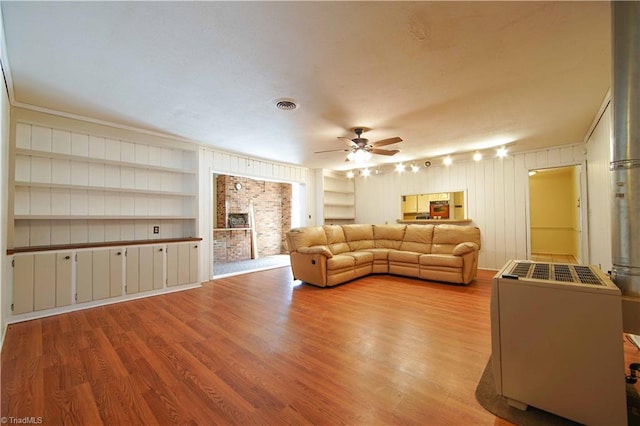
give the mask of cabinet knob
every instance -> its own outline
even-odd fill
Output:
[[[120,254],[121,256],[121,252],[117,252],[118,257]]]
[[[69,260],[70,258],[71,257],[67,255],[67,257],[66,255],[64,259]]]
[[[198,245],[195,245],[194,248],[198,248]]]
[[[161,248],[160,247],[159,252],[163,252],[163,248]]]

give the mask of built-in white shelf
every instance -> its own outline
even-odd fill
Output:
[[[112,160],[101,158],[97,158],[43,151],[25,149],[17,148],[15,152],[18,155],[43,158],[58,159],[98,164],[110,165],[122,167],[140,168],[173,173],[190,174],[196,174],[197,172],[193,170],[182,168],[169,167],[149,164]]]
[[[157,235],[155,228],[161,227],[162,238],[178,238],[196,236],[196,222],[198,207],[198,147],[158,145],[148,142],[112,139],[107,137],[46,126],[35,123],[17,122],[13,150],[14,172],[11,181],[12,212],[14,224],[13,245],[34,246],[69,242],[84,243],[116,240],[120,238],[137,239],[153,238]]]
[[[145,216],[139,215],[131,215],[127,216],[121,215],[114,216],[96,215],[15,215],[14,220],[66,220],[64,221],[73,220],[134,220],[139,219],[152,220],[156,219],[161,220],[195,219],[195,216],[180,216],[146,215]]]
[[[163,195],[181,197],[195,197],[196,193],[186,192],[141,189],[108,187],[92,186],[87,186],[67,184],[44,183],[34,182],[21,182],[15,181],[15,187],[40,188],[44,188],[65,189],[85,191],[104,192],[112,192],[123,193],[140,194]]]
[[[321,175],[322,181],[322,195],[323,217],[325,225],[331,222],[350,223],[355,222],[355,185],[353,180],[330,171],[324,170]]]

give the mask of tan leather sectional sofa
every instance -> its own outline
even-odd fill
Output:
[[[321,287],[337,285],[373,273],[387,273],[445,282],[467,284],[477,276],[478,253],[480,248],[480,231],[478,227],[443,224],[387,224],[383,225],[361,224],[348,224],[298,228],[293,229],[287,233],[287,241],[294,278]]]

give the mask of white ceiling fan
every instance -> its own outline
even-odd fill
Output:
[[[359,127],[352,129],[356,135],[356,138],[351,139],[347,137],[338,137],[338,139],[345,139],[348,145],[347,149],[338,149],[319,151],[314,153],[319,153],[343,151],[348,153],[345,161],[352,161],[359,163],[369,160],[373,154],[391,156],[396,154],[400,151],[396,149],[391,150],[383,149],[379,149],[379,147],[394,144],[402,141],[401,137],[394,137],[381,140],[370,144],[368,139],[360,137],[365,132],[365,128]]]

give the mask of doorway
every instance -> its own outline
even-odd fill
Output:
[[[583,263],[582,200],[582,171],[580,165],[562,167],[532,170],[529,173],[530,237],[530,248],[531,260],[547,262],[570,263]]]
[[[212,278],[286,266],[289,262],[285,239],[286,232],[300,223],[300,184],[256,179],[247,177],[214,173],[212,177],[212,219],[213,229],[212,266]]]

